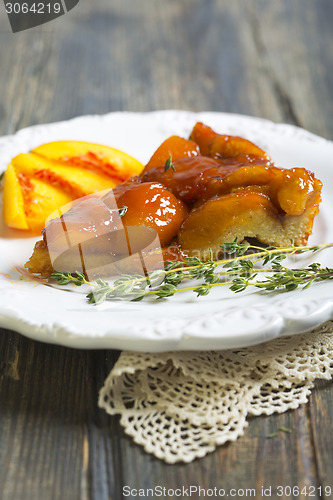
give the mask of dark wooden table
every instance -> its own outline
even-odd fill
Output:
[[[0,7],[0,133],[7,134],[29,125],[61,120],[88,113],[103,113],[115,110],[145,111],[170,108],[235,112],[296,124],[329,139],[333,137],[333,6],[332,0],[167,0],[82,0],[71,12],[44,26],[12,35],[2,3]],[[257,498],[262,498],[261,487],[292,486],[333,486],[333,388],[331,383],[318,383],[307,405],[282,415],[252,419],[244,437],[191,464],[169,466],[147,454],[124,435],[117,418],[111,418],[97,408],[97,394],[119,353],[110,351],[84,351],[43,344],[29,340],[13,332],[1,330],[0,343],[0,500],[97,499],[121,499],[123,485],[139,488],[159,486],[170,488],[195,485],[205,488],[257,488]],[[292,428],[292,433],[281,433],[278,438],[269,440],[264,437],[281,426]],[[271,498],[307,498],[288,494],[271,493]],[[330,498],[317,490],[311,498]]]

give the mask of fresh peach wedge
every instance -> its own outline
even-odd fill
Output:
[[[28,223],[27,223],[24,205],[24,200],[22,191],[19,180],[13,165],[9,164],[4,174],[3,193],[3,215],[5,222],[9,227],[17,229],[29,229]]]
[[[120,181],[99,171],[86,170],[77,166],[67,165],[41,157],[32,153],[20,154],[13,159],[12,163],[17,173],[21,173],[28,177],[41,180],[51,185],[56,186],[71,195],[73,199],[87,195],[97,191],[115,187]]]
[[[19,173],[21,187],[23,187],[23,195],[25,208],[26,220],[29,229],[35,233],[39,233],[44,229],[46,219],[50,213],[54,212],[58,208],[72,201],[74,197],[60,187],[36,178],[29,178]]]
[[[143,169],[143,165],[138,161],[124,153],[115,149],[100,145],[76,141],[60,141],[41,145],[28,154],[20,154],[13,159],[4,176],[3,212],[5,221],[8,226],[19,229],[38,231],[43,229],[45,221],[49,215],[63,205],[83,196],[114,187],[131,176],[136,175]]]
[[[132,157],[121,151],[110,147],[96,144],[78,141],[59,141],[44,144],[32,150],[32,152],[37,155],[64,165],[80,167],[82,169],[89,170],[106,175],[115,179],[118,183],[128,179],[130,177],[137,175],[142,171],[143,167],[142,163]]]
[[[12,162],[7,168],[4,177],[3,200],[3,214],[5,222],[9,227],[17,229],[30,230],[34,232],[39,232],[43,229],[45,220],[45,213],[49,213],[53,211],[55,207],[60,206],[72,200],[72,196],[60,189],[41,180],[30,177],[21,172],[17,172]]]

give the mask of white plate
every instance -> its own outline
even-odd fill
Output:
[[[17,331],[31,338],[46,342],[81,348],[114,348],[144,351],[157,351],[199,349],[217,349],[242,347],[266,341],[279,336],[304,332],[333,317],[333,282],[318,283],[308,289],[284,293],[247,292],[235,295],[224,287],[215,289],[206,297],[196,298],[194,293],[180,294],[162,302],[108,302],[96,307],[86,303],[84,293],[68,292],[21,280],[11,266],[24,263],[30,255],[36,239],[19,237],[15,232],[9,233],[2,227],[0,243],[0,325]],[[271,155],[276,164],[284,167],[303,166],[314,172],[324,182],[323,197],[320,212],[315,221],[314,232],[310,239],[311,244],[333,241],[333,181],[332,172],[333,144],[306,131],[292,126],[244,116],[219,113],[194,113],[179,111],[162,111],[151,113],[113,113],[102,116],[86,116],[63,122],[26,128],[14,135],[0,138],[0,171],[4,170],[9,160],[15,155],[49,141],[65,139],[81,140],[105,144],[121,149],[145,162],[166,137],[176,134],[186,137],[197,120],[209,124],[219,132],[243,136],[255,142]],[[327,250],[316,258],[326,265],[332,263],[332,251]]]

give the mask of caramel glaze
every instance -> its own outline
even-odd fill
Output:
[[[128,205],[128,213],[123,220],[126,225],[127,219],[134,225],[145,224],[155,228],[159,234],[162,246],[169,245],[165,251],[166,257],[171,253],[174,259],[180,260],[184,259],[184,254],[172,237],[176,236],[184,220],[190,211],[197,208],[209,199],[237,191],[240,195],[249,189],[260,193],[272,202],[277,218],[283,218],[286,214],[293,215],[301,215],[309,203],[319,203],[321,182],[314,178],[313,174],[302,168],[284,169],[275,167],[270,160],[261,156],[240,154],[234,157],[223,158],[202,156],[192,156],[178,159],[173,162],[174,170],[170,168],[166,171],[164,165],[152,167],[140,175],[117,186],[113,192],[119,205]],[[166,200],[169,205],[166,210],[161,212],[156,205],[156,199]],[[165,230],[169,227],[170,231]]]
[[[153,181],[161,183],[177,197],[183,201],[191,208],[199,201],[203,202],[217,195],[222,194],[228,191],[229,187],[226,180],[231,173],[242,167],[253,165],[255,163],[258,165],[266,165],[267,161],[263,159],[243,155],[241,158],[215,159],[203,156],[183,158],[173,162],[175,172],[171,169],[166,171],[161,167],[154,167],[142,175],[142,182],[149,182]]]
[[[164,187],[161,183],[153,182],[143,182],[138,184],[132,183],[131,188],[115,195],[118,207],[127,206],[127,211],[122,218],[122,223],[127,226],[147,226],[155,229],[159,236],[161,245],[167,245],[171,240],[179,231],[181,224],[188,214],[188,209],[185,203],[179,199],[171,192]]]
[[[306,205],[311,199],[312,194],[319,191],[322,183],[314,178],[313,174],[302,168],[296,168],[288,170],[277,168],[263,158],[246,155],[241,155],[233,158],[219,159],[200,156],[180,159],[174,162],[175,172],[171,168],[165,172],[163,168],[156,166],[141,176],[142,182],[149,182],[153,181],[161,183],[178,198],[185,202],[191,208],[196,207],[213,197],[229,193],[236,189],[251,186],[269,196],[281,215],[299,215],[303,213]]]

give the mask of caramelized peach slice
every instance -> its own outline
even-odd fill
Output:
[[[233,171],[225,177],[225,193],[235,189],[250,186],[257,186],[256,190],[260,189],[263,192],[270,196],[271,200],[275,206],[279,207],[279,204],[277,200],[277,192],[279,188],[284,181],[284,170],[273,166],[255,165],[242,166]]]
[[[155,152],[147,164],[143,172],[147,171],[154,167],[164,167],[165,164],[168,158],[171,156],[173,161],[181,158],[195,156],[199,155],[199,148],[197,144],[191,140],[187,140],[181,137],[177,136],[171,136],[162,143]]]
[[[270,157],[260,148],[250,141],[246,139],[236,136],[218,134],[209,127],[199,122],[194,127],[191,133],[190,138],[198,144],[200,148],[201,154],[215,158],[228,158],[241,156],[244,157],[249,156],[261,158],[268,162],[271,161]]]
[[[269,156],[260,148],[250,141],[246,139],[237,136],[223,135],[218,135],[213,141],[211,145],[210,152],[210,156],[220,158],[238,157],[239,155],[253,156],[265,159],[268,163],[271,161]]]
[[[160,182],[178,198],[191,205],[198,200],[204,200],[221,192],[224,185],[224,178],[234,167],[221,167],[220,163],[214,159],[202,156],[192,157],[182,158],[174,161],[174,166],[175,170],[169,169],[165,171],[159,167],[152,168],[141,176],[145,182]]]
[[[158,234],[162,246],[166,245],[177,234],[182,223],[188,212],[186,205],[180,200],[179,200],[161,184],[152,182],[148,182],[135,185],[135,184],[117,198],[118,207],[127,206],[127,212],[122,218],[123,224],[127,226],[147,226],[156,230]]]
[[[182,249],[193,255],[204,256],[209,248],[216,254],[219,250],[222,243],[236,240],[240,242],[247,237],[253,237],[268,245],[284,246],[290,244],[290,239],[294,238],[296,244],[304,244],[302,221],[299,225],[301,231],[298,236],[294,226],[295,217],[288,216],[284,219],[280,217],[276,209],[268,197],[257,191],[245,188],[245,189],[209,200],[197,209],[192,211],[181,227],[179,235],[179,241]],[[308,222],[307,218],[304,223]]]
[[[151,169],[142,176],[144,181],[152,181],[159,182],[166,186],[173,194],[184,201],[185,203],[202,202],[214,196],[228,193],[233,189],[238,187],[256,185],[260,186],[265,185],[269,185],[273,194],[274,194],[283,178],[283,170],[275,167],[268,167],[264,165],[246,164],[236,162],[225,165],[216,159],[203,156],[178,159],[174,163],[175,170],[170,169],[166,171],[158,167]]]
[[[201,122],[197,122],[194,127],[190,135],[190,139],[196,143],[197,143],[200,149],[201,154],[205,156],[209,156],[210,152],[211,145],[213,141],[218,135],[212,128],[206,125]]]
[[[229,188],[236,187],[254,185],[259,185],[274,184],[281,183],[283,178],[283,170],[276,167],[269,167],[262,165],[252,165],[250,166],[241,166],[237,169],[233,171],[225,177],[225,181]]]
[[[225,178],[225,182],[229,189],[237,187],[255,185],[268,187],[270,196],[275,205],[287,214],[296,216],[303,214],[309,203],[319,203],[322,184],[319,180],[315,179],[313,174],[304,168],[280,169],[276,167],[268,167],[261,165],[254,165],[252,166],[244,166],[232,172]]]
[[[294,168],[287,170],[283,170],[284,180],[279,187],[277,193],[277,198],[281,207],[287,214],[294,215],[301,215],[304,211],[310,200],[318,204],[321,200],[320,195],[322,185],[321,181],[315,179],[313,174],[305,169],[301,168]]]

